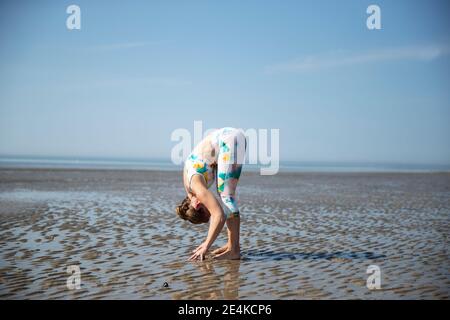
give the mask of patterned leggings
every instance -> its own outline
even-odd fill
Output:
[[[217,191],[219,194],[223,203],[230,210],[226,214],[228,218],[239,216],[239,210],[236,198],[236,189],[241,173],[245,154],[246,144],[245,135],[240,131],[235,129],[225,130],[229,128],[224,128],[224,130],[218,138],[219,148],[219,152],[217,162]]]

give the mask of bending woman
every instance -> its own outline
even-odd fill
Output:
[[[226,223],[228,231],[228,241],[226,245],[214,251],[215,259],[240,259],[239,235],[240,229],[240,223],[239,210],[236,198],[236,190],[245,156],[246,143],[245,136],[241,130],[227,127],[213,131],[202,140],[194,149],[188,157],[184,164],[183,177],[184,186],[187,196],[176,208],[178,216],[195,224],[210,222],[208,233],[205,241],[195,249],[189,260],[203,259],[206,253],[214,242]],[[214,183],[224,208],[209,189]]]

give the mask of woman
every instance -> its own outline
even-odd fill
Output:
[[[205,241],[195,250],[189,260],[203,259],[206,253],[214,242],[226,223],[228,231],[228,241],[226,245],[219,249],[213,251],[216,259],[240,259],[239,237],[240,223],[239,210],[236,199],[236,188],[240,176],[245,155],[246,143],[245,136],[241,130],[227,127],[213,131],[202,140],[194,149],[188,157],[185,163],[183,173],[183,181],[187,196],[176,209],[177,214],[183,219],[195,224],[210,222],[209,230]],[[214,182],[224,208],[220,204],[218,200],[209,189]]]

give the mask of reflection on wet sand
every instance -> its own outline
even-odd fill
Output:
[[[450,295],[448,240],[450,229],[450,173],[425,174],[361,173],[346,174],[318,173],[279,174],[270,178],[245,172],[241,178],[239,193],[242,213],[241,234],[242,261],[207,261],[192,263],[186,261],[193,249],[204,240],[208,226],[190,224],[177,218],[173,208],[184,196],[179,173],[151,171],[65,170],[0,170],[0,298],[23,299],[320,299],[448,299]],[[381,290],[370,291],[366,286],[367,267],[373,264],[379,266],[382,274]],[[81,274],[81,290],[68,290],[66,284],[69,265],[79,265]],[[214,246],[222,246],[227,236],[225,229]]]
[[[204,261],[193,262],[192,264],[196,266],[200,272],[200,276],[189,284],[184,292],[176,294],[172,297],[175,299],[222,299],[233,300],[239,298],[239,289],[241,281],[239,272],[241,261],[239,260],[225,261],[216,261],[209,259]],[[217,271],[216,269],[221,269]]]

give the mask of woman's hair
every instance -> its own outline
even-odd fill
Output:
[[[184,220],[185,220],[189,221],[194,224],[199,224],[208,222],[209,220],[201,210],[197,210],[195,209],[191,206],[189,197],[185,197],[182,201],[176,208],[176,212],[178,216]]]

